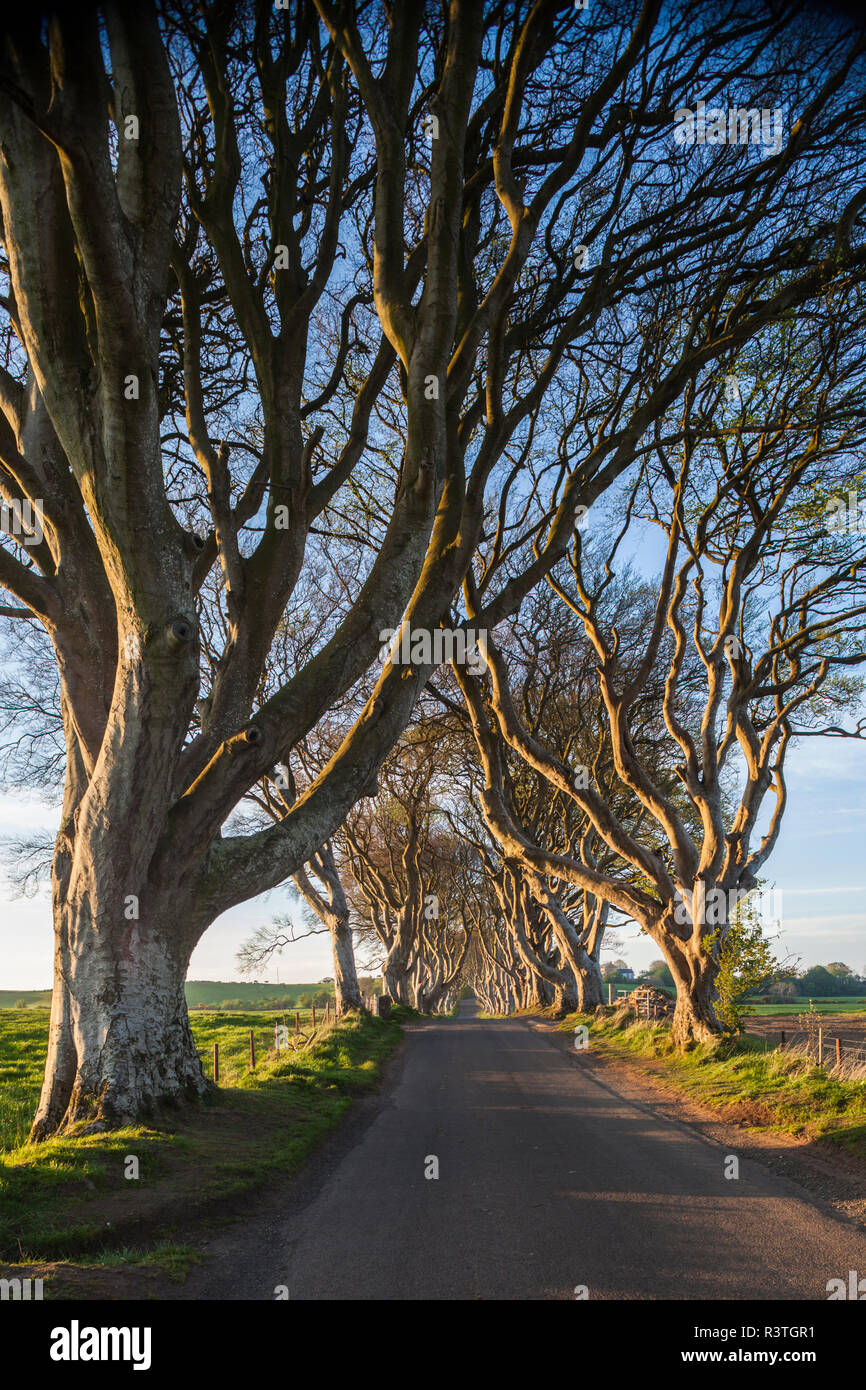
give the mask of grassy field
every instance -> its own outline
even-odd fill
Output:
[[[811,1002],[816,1012],[829,1014],[856,1013],[866,1012],[866,997],[854,996],[824,998],[813,998]],[[783,1003],[761,1004],[751,1005],[751,1012],[756,1016],[771,1016],[796,1014],[809,1010],[810,998],[797,996],[794,1000]]]
[[[189,1009],[220,1009],[230,1002],[233,1009],[268,1009],[271,1002],[285,1008],[295,1007],[297,999],[304,994],[314,996],[325,990],[333,998],[334,988],[332,983],[263,984],[232,981],[187,981],[184,989]],[[0,990],[0,1009],[50,1008],[52,990]]]
[[[405,1009],[386,1021],[365,1015],[320,1026],[311,1040],[277,1056],[273,1049],[273,1014],[192,1015],[192,1030],[210,1077],[213,1041],[220,1044],[220,1089],[214,1098],[153,1123],[75,1139],[55,1139],[30,1149],[24,1143],[39,1092],[47,1042],[48,1015],[33,1010],[3,1011],[0,1025],[0,1260],[31,1263],[75,1258],[79,1263],[150,1259],[170,1263],[177,1255],[175,1232],[223,1201],[237,1203],[273,1174],[291,1172],[336,1123],[354,1097],[369,1089],[400,1038]],[[249,1028],[257,1040],[256,1071],[249,1070]],[[139,1158],[140,1179],[125,1177],[128,1156]]]
[[[866,1013],[866,996],[844,996],[822,997],[796,996],[792,1000],[781,1003],[754,1003],[749,1005],[749,1013],[754,1016],[780,1016],[798,1014],[809,1009],[811,1001],[816,1012],[833,1014],[850,1013]],[[628,991],[621,989],[617,996],[617,1003],[627,997]],[[664,991],[673,997],[675,992],[671,989]]]
[[[0,990],[0,1010],[15,1009],[50,1009],[52,996],[51,989],[38,991],[26,991]]]
[[[245,1006],[249,1009],[268,1008],[270,1001],[280,1001],[284,1007],[293,1007],[301,994],[314,996],[325,990],[333,999],[334,984],[315,983],[267,984],[209,981],[187,981],[184,988],[189,1009],[208,1008],[221,1008],[229,1001],[233,1001],[233,1007]]]
[[[571,1032],[581,1023],[588,1027],[590,1049],[603,1055],[655,1059],[655,1070],[694,1098],[759,1129],[779,1130],[811,1139],[823,1139],[836,1143],[866,1159],[866,1082],[835,1075],[832,1069],[821,1070],[810,1060],[792,1051],[764,1050],[761,1040],[744,1038],[715,1047],[700,1046],[685,1054],[674,1051],[668,1023],[633,1022],[625,1010],[617,1010],[603,1020],[591,1016],[571,1015],[560,1024],[562,1030]]]
[[[48,1038],[48,1015],[41,1010],[0,1011],[0,1154],[25,1142],[39,1096]],[[290,1047],[296,1044],[295,1013],[275,1014],[271,1012],[227,1013],[201,1011],[190,1015],[192,1032],[207,1076],[213,1078],[213,1044],[219,1042],[220,1086],[236,1086],[249,1072],[249,1033],[253,1031],[257,1062],[275,1049],[274,1027],[284,1021],[289,1030]],[[312,1033],[312,1010],[299,1010],[302,1046]],[[316,1010],[317,1029],[322,1022],[322,1010]]]

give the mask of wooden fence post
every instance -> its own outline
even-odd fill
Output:
[[[295,1012],[295,1030],[296,1034],[300,1032],[300,1017],[299,1012]]]
[[[213,1046],[213,1062],[214,1082],[217,1086],[219,1083],[219,1045],[216,1041]]]
[[[785,1030],[781,1030],[781,1047],[784,1048],[786,1044],[786,1035]]]
[[[817,1042],[818,1050],[818,1061],[817,1063],[819,1068],[823,1067],[823,1027],[818,1027],[818,1038]]]
[[[837,1037],[835,1041],[836,1045],[836,1064],[837,1066],[841,1064],[842,1056],[842,1045],[841,1040]]]
[[[613,1005],[614,1001],[614,986],[612,982],[608,982],[608,1006]]]
[[[255,1043],[253,1030],[250,1029],[249,1034],[250,1056],[250,1069],[254,1070],[256,1065],[255,1050]]]
[[[312,1028],[315,1029],[316,1025],[316,1014],[315,1005],[313,1004],[311,1005],[312,1015]]]

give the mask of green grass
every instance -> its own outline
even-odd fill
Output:
[[[137,1246],[127,1246],[117,1249],[104,1251],[92,1256],[82,1255],[76,1261],[77,1265],[84,1268],[115,1268],[129,1266],[152,1268],[166,1275],[174,1282],[182,1282],[192,1267],[202,1262],[202,1255],[192,1247],[163,1241],[148,1249]],[[59,1260],[60,1264],[68,1262]]]
[[[209,1076],[213,1041],[220,1042],[220,1089],[215,1099],[161,1117],[160,1122],[75,1138],[56,1138],[32,1148],[24,1143],[38,1097],[47,1042],[48,1019],[31,1011],[8,1011],[0,1017],[0,1259],[34,1262],[86,1257],[95,1259],[128,1249],[176,1248],[175,1229],[206,1213],[213,1202],[242,1199],[274,1174],[291,1173],[339,1119],[354,1098],[375,1084],[382,1064],[401,1038],[402,1009],[387,1021],[363,1015],[321,1027],[310,1045],[296,1052],[265,1052],[273,1043],[273,1015],[193,1015],[192,1030]],[[139,1158],[140,1180],[124,1178],[125,1158],[132,1153]],[[255,1073],[248,1070],[249,1027],[255,1030],[258,1055]]]
[[[275,1007],[294,1008],[299,995],[306,994],[314,996],[325,990],[333,997],[334,985],[321,983],[263,984],[246,982],[186,981],[185,994],[189,1009],[239,1009],[254,1010]],[[52,990],[0,990],[0,1010],[26,1008],[50,1009]]]
[[[242,1007],[252,1010],[262,1008],[267,1009],[272,1001],[279,1001],[286,1007],[293,1007],[301,994],[316,995],[325,990],[333,997],[334,987],[332,983],[328,984],[317,983],[267,984],[209,981],[186,981],[185,994],[188,1006],[192,1010],[204,1006],[209,1009],[223,1009],[230,1000],[233,1008]]]
[[[738,1110],[737,1118],[758,1129],[776,1130],[812,1139],[826,1139],[866,1158],[866,1083],[838,1078],[821,1071],[810,1061],[780,1050],[765,1051],[761,1040],[745,1038],[716,1045],[699,1046],[683,1054],[674,1049],[667,1023],[633,1022],[621,1012],[600,1020],[592,1016],[572,1015],[561,1023],[561,1030],[572,1032],[579,1023],[588,1025],[590,1049],[603,1055],[662,1059],[663,1076],[695,1099],[724,1111]]]
[[[29,1010],[0,1010],[0,1152],[23,1144],[26,1140],[39,1097],[47,1045],[49,1020],[45,1013]],[[250,1029],[254,1035],[257,1060],[274,1047],[274,1025],[286,1021],[292,1043],[295,1038],[295,1013],[275,1014],[270,1012],[222,1013],[201,1011],[190,1015],[192,1032],[208,1078],[213,1076],[213,1043],[219,1042],[221,1086],[239,1084],[248,1070]],[[302,1034],[308,1036],[312,1027],[312,1012],[308,1009],[299,1011]],[[322,1023],[323,1011],[316,1009],[317,1027]]]
[[[811,1000],[816,1012],[825,1014],[844,1013],[866,1013],[866,997],[851,996],[830,998],[815,998]],[[754,1016],[770,1016],[797,1013],[809,1010],[810,998],[803,996],[784,1003],[756,1004],[751,1006],[751,1011]]]
[[[250,1011],[245,1013],[230,1011],[220,1012],[200,1011],[190,1014],[191,1030],[207,1076],[213,1078],[213,1044],[219,1043],[220,1085],[238,1086],[249,1073],[249,1034],[253,1031],[257,1062],[269,1051],[274,1049],[275,1039],[274,1028],[283,1024],[288,1028],[290,1049],[298,1041],[295,1029],[295,1011],[278,1013]],[[301,1044],[312,1035],[312,1010],[298,1010],[301,1032]],[[316,1008],[316,1033],[323,1027],[324,1010]]]
[[[48,1014],[28,1009],[19,1011],[5,1010],[0,1013],[0,1152],[23,1143],[26,1139],[39,1096],[48,1038]]]

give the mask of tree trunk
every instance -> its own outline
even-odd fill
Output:
[[[383,993],[387,993],[397,1002],[410,1007],[415,1007],[415,1003],[410,979],[405,964],[399,956],[389,953],[389,957],[383,968]]]
[[[397,1002],[410,1007],[415,1007],[415,994],[411,974],[416,945],[415,932],[415,919],[409,904],[398,915],[397,927],[382,968],[383,980],[383,992],[387,993]]]
[[[576,973],[579,1002],[577,1007],[582,1012],[592,1012],[600,1005],[604,1003],[604,988],[598,961],[591,955],[584,951],[581,955],[578,969]]]
[[[716,993],[715,982],[718,971],[718,964],[713,957],[700,949],[699,943],[678,944],[676,949],[664,949],[676,985],[677,995],[672,1030],[673,1039],[680,1048],[687,1048],[697,1043],[714,1041],[724,1033],[724,1026],[715,1013],[714,1002]]]
[[[360,986],[357,977],[352,935],[348,916],[336,919],[329,924],[333,952],[335,987],[335,1013],[338,1018],[352,1010],[360,1010],[362,1006]]]
[[[210,1090],[190,1033],[184,986],[191,953],[210,919],[194,901],[201,867],[175,852],[166,826],[174,795],[172,776],[196,687],[196,645],[186,641],[176,659],[165,636],[156,635],[148,648],[126,659],[118,679],[99,759],[88,778],[75,744],[68,760],[63,812],[51,870],[55,940],[54,985],[48,1054],[41,1097],[30,1134],[33,1142],[85,1122],[105,1129],[151,1115],[163,1103],[199,1096]],[[68,707],[64,696],[64,722],[68,724]]]
[[[155,913],[149,924],[135,919],[95,927],[90,915],[64,905],[59,912],[55,932],[55,969],[49,1047],[42,1093],[30,1136],[33,1142],[85,1122],[85,1131],[131,1123],[156,1111],[162,1104],[198,1097],[210,1090],[190,1031],[184,986],[192,945],[177,913]]]
[[[538,1009],[546,1009],[552,1001],[552,986],[537,973],[533,969],[530,989],[531,1007]]]
[[[571,977],[568,983],[557,983],[553,985],[553,993],[552,1006],[556,1015],[563,1017],[576,1011],[579,1007],[579,989],[572,972],[570,970],[566,973]]]

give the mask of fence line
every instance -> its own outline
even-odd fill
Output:
[[[866,1041],[862,1038],[848,1038],[834,1034],[830,1036],[825,1035],[824,1028],[820,1025],[815,1033],[801,1027],[793,1029],[779,1029],[780,1042],[772,1050],[783,1050],[815,1059],[816,1064],[821,1068],[866,1066]],[[660,1010],[657,1001],[650,998],[655,991],[644,989],[634,990],[621,998],[630,1005],[636,1021],[657,1021],[668,1013],[667,1008]],[[787,1039],[790,1031],[800,1035],[800,1041],[796,1043]],[[763,1036],[766,1050],[769,1035],[765,1033],[751,1036]]]
[[[275,1022],[273,1029],[273,1042],[260,1047],[260,1054],[266,1057],[278,1056],[283,1053],[294,1053],[306,1047],[320,1034],[324,1024],[336,1021],[335,1008],[329,1004],[316,1023],[315,1018],[308,1031],[301,1025],[300,1013],[296,1011],[294,1029],[291,1033],[288,1023]],[[210,1050],[212,1078],[218,1086],[226,1055],[224,1045],[221,1059],[219,1041],[214,1041],[210,1049],[206,1046],[198,1049],[204,1063],[206,1053]],[[256,1030],[249,1028],[248,1033],[248,1055],[247,1070],[251,1072],[256,1069],[257,1059]],[[242,1062],[236,1058],[230,1058],[230,1065],[233,1075],[235,1071],[235,1062],[242,1070]],[[269,1031],[266,1026],[262,1031]]]
[[[780,1039],[774,1051],[783,1051],[811,1062],[823,1071],[836,1073],[842,1077],[857,1072],[860,1067],[866,1069],[866,1042],[862,1037],[854,1038],[825,1034],[824,1027],[810,1030],[798,1029],[799,1041],[788,1040],[787,1030],[780,1030]],[[765,1052],[767,1047],[768,1036],[765,1032],[764,1037]],[[859,1080],[864,1078],[854,1075],[851,1079]]]

